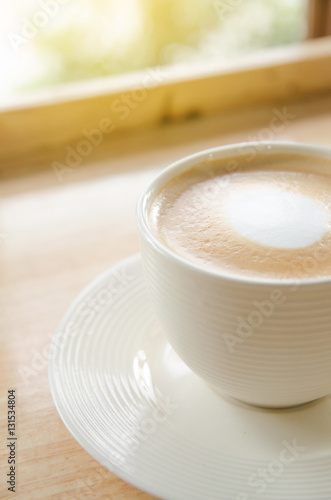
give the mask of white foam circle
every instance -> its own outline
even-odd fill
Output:
[[[313,199],[303,194],[284,191],[280,188],[264,186],[247,189],[247,185],[245,190],[237,190],[230,195],[227,205],[228,215],[231,225],[240,235],[257,243],[271,247],[285,249],[292,249],[306,247],[318,242],[324,236],[328,223],[328,215],[324,207]]]

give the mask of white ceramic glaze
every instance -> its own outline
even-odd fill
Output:
[[[149,226],[149,209],[155,195],[170,179],[194,165],[209,158],[233,157],[251,151],[267,153],[290,153],[331,158],[331,149],[318,146],[278,142],[232,145],[201,152],[178,161],[166,169],[146,188],[138,203],[137,217],[141,240],[141,247],[144,272],[152,303],[161,326],[168,340],[179,356],[193,371],[218,390],[244,402],[267,407],[282,407],[298,405],[323,397],[331,393],[331,278],[309,278],[309,265],[318,265],[318,258],[311,262],[307,262],[307,272],[296,280],[273,280],[265,278],[251,278],[215,272],[184,260],[164,246],[152,233]]]
[[[54,337],[50,352],[49,369],[50,386],[57,409],[69,430],[86,451],[105,467],[126,481],[164,500],[327,500],[331,498],[331,398],[324,398],[314,403],[285,410],[269,410],[246,405],[217,395],[182,362],[167,342],[159,326],[149,301],[142,274],[140,256],[136,256],[108,270],[79,295],[63,318]],[[112,479],[99,469],[85,478],[86,485],[95,484],[95,494],[98,499],[97,484]]]

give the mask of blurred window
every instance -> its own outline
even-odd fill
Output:
[[[12,2],[3,2],[0,23],[0,57],[2,70],[1,83],[1,98],[49,85],[128,72],[148,67],[169,64],[199,64],[208,60],[220,62],[269,47],[299,42],[308,36],[308,15],[316,20],[310,26],[310,36],[318,36],[324,13],[317,15],[318,5],[324,2],[330,5],[330,0],[315,0],[308,5],[308,0],[44,0],[30,1],[16,0]]]

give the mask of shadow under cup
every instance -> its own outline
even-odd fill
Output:
[[[196,265],[175,254],[159,241],[149,227],[149,211],[156,194],[174,177],[209,158],[213,159],[240,156],[249,147],[265,154],[273,153],[296,154],[331,159],[331,149],[324,147],[291,143],[270,142],[242,144],[220,147],[198,153],[178,161],[159,174],[143,192],[138,202],[137,217],[140,236],[143,270],[152,305],[166,338],[180,357],[194,372],[220,392],[247,403],[267,407],[287,407],[306,403],[331,393],[331,278],[285,279],[254,278],[215,271]]]

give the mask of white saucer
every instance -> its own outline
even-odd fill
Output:
[[[163,499],[173,500],[331,500],[331,397],[304,406],[285,410],[265,410],[248,406],[218,395],[188,369],[166,342],[151,309],[143,280],[140,259],[138,255],[120,263],[97,279],[79,295],[64,317],[53,340],[49,374],[52,393],[58,411],[69,430],[82,447],[104,466],[121,478],[141,489]]]

